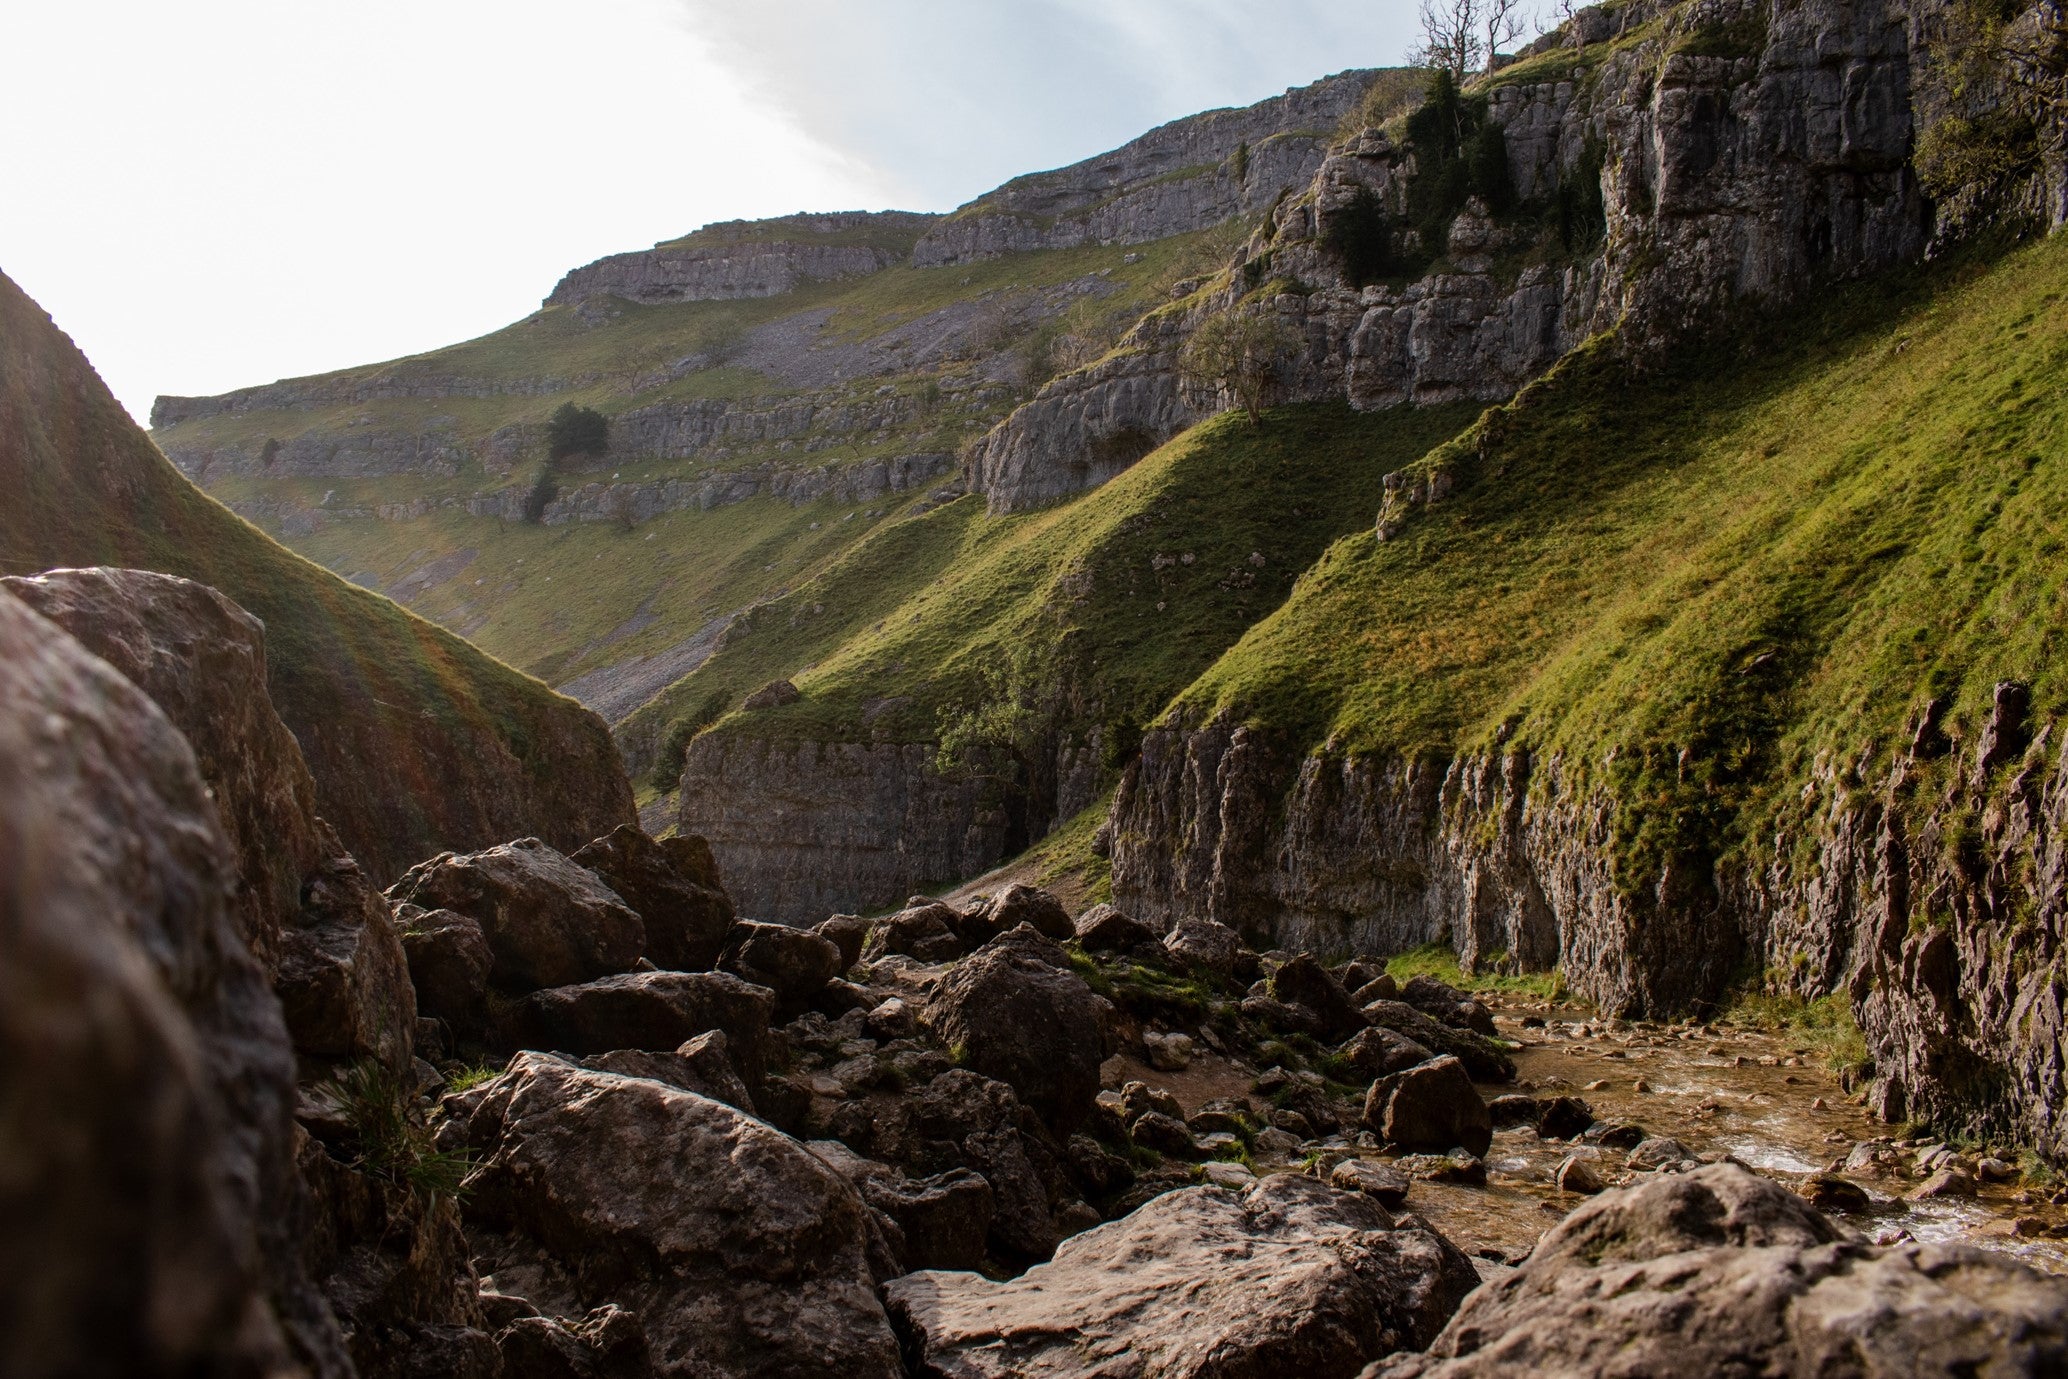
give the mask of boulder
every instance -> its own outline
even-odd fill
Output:
[[[514,1319],[494,1336],[502,1379],[647,1379],[654,1370],[643,1323],[633,1314],[612,1304],[594,1309],[579,1321],[533,1315]]]
[[[656,840],[634,825],[622,825],[609,834],[582,847],[569,860],[593,873],[641,918],[645,936],[644,956],[663,970],[707,971],[715,962],[734,920],[733,906],[723,888],[717,863],[708,842],[700,836],[685,835]]]
[[[1588,1160],[1575,1155],[1569,1155],[1558,1164],[1553,1176],[1556,1187],[1561,1191],[1587,1195],[1592,1195],[1603,1191],[1604,1184],[1593,1164]]]
[[[1395,1169],[1378,1162],[1354,1158],[1340,1161],[1329,1173],[1329,1182],[1342,1191],[1360,1191],[1369,1195],[1386,1207],[1397,1208],[1404,1202],[1410,1190],[1410,1178]]]
[[[586,1309],[611,1303],[636,1313],[644,1327],[656,1376],[854,1375],[859,1379],[898,1379],[903,1370],[869,1270],[868,1210],[850,1183],[802,1145],[728,1106],[655,1081],[583,1069],[548,1055],[526,1053],[496,1079],[448,1099],[449,1139],[476,1155],[467,1207],[497,1279],[527,1297],[552,1296]]]
[[[427,911],[407,903],[395,911],[420,1011],[446,1022],[454,1033],[472,1042],[486,1038],[489,1030],[489,979],[494,959],[480,924],[470,917],[445,909]]]
[[[1073,924],[1074,937],[1087,951],[1122,951],[1142,945],[1154,945],[1158,938],[1150,928],[1109,904],[1102,903],[1091,907],[1077,917]]]
[[[778,1019],[791,1019],[808,1009],[813,997],[842,970],[840,947],[831,940],[809,931],[785,925],[740,921],[735,924],[717,961],[720,969],[775,992]]]
[[[1363,1125],[1388,1143],[1412,1151],[1441,1152],[1459,1146],[1476,1156],[1484,1156],[1491,1144],[1491,1120],[1485,1104],[1459,1059],[1445,1055],[1375,1081],[1368,1091],[1363,1113]]]
[[[1339,981],[1308,954],[1298,954],[1282,964],[1270,978],[1270,993],[1276,1000],[1303,1008],[1314,1015],[1320,1037],[1333,1043],[1367,1027],[1368,1022]]]
[[[962,916],[950,906],[937,902],[925,902],[873,922],[862,954],[868,961],[899,953],[925,963],[953,961],[969,949],[961,933]]]
[[[187,741],[153,700],[51,623],[0,592],[0,1147],[0,1289],[9,1323],[0,1329],[0,1373],[28,1379],[86,1374],[258,1374],[304,1366],[329,1376],[349,1365],[334,1318],[308,1278],[292,1229],[298,1208],[291,1118],[293,1061],[284,1020],[241,921],[234,852]]]
[[[1050,892],[1014,881],[1006,885],[983,910],[983,920],[993,932],[1005,933],[1024,924],[1045,937],[1058,942],[1067,941],[1075,937],[1075,927],[1066,909]]]
[[[54,570],[34,578],[0,580],[11,593],[70,633],[154,701],[187,739],[235,855],[237,923],[282,1000],[291,1040],[302,1053],[321,1059],[374,1058],[395,1069],[408,1065],[416,1015],[402,947],[387,905],[316,811],[316,785],[297,742],[270,700],[264,626],[257,619],[212,587],[139,569]]]
[[[490,978],[499,989],[519,993],[576,984],[632,970],[646,943],[641,918],[594,874],[534,837],[463,856],[446,853],[413,868],[389,890],[390,898],[429,910],[445,908],[478,921],[494,958]]]
[[[1099,1090],[1099,1066],[1107,1055],[1108,1022],[1103,1004],[1069,965],[1063,950],[1024,927],[996,938],[941,977],[923,1012],[923,1022],[965,1067],[1008,1084],[1059,1138],[1065,1138],[1089,1115]]]
[[[822,1141],[807,1146],[852,1182],[867,1203],[888,1217],[898,1229],[901,1273],[921,1269],[974,1270],[983,1262],[986,1238],[995,1211],[991,1187],[980,1174],[960,1168],[914,1181],[894,1166],[863,1158],[837,1141]]]
[[[1594,1123],[1594,1114],[1588,1103],[1578,1098],[1567,1096],[1557,1096],[1540,1101],[1535,1131],[1541,1139],[1574,1140],[1583,1135]]]
[[[1009,1262],[1029,1262],[1049,1258],[1059,1238],[1051,1210],[1051,1194],[1022,1134],[1022,1117],[1029,1115],[1008,1085],[956,1067],[933,1079],[909,1104],[913,1134],[923,1144],[937,1147],[930,1153],[981,1174],[993,1191],[993,1214],[986,1241],[988,1251]]]
[[[659,1053],[645,1050],[621,1049],[581,1058],[581,1067],[628,1076],[649,1078],[727,1104],[750,1115],[758,1114],[754,1100],[731,1058],[731,1041],[723,1031],[712,1030],[682,1044],[672,1053]]]
[[[1170,956],[1186,967],[1223,976],[1233,975],[1241,964],[1245,948],[1235,931],[1213,920],[1193,917],[1180,920],[1164,937],[1163,944]]]
[[[1005,1283],[966,1273],[920,1272],[886,1284],[884,1298],[918,1373],[986,1379],[1072,1379],[1076,1376],[1171,1376],[1176,1379],[1275,1374],[1346,1379],[1372,1356],[1427,1344],[1479,1280],[1469,1261],[1443,1237],[1419,1223],[1399,1223],[1374,1200],[1282,1173],[1240,1191],[1202,1186],[1163,1194],[1122,1219],[1071,1237],[1049,1262]]]
[[[1432,1051],[1404,1035],[1388,1029],[1368,1027],[1361,1030],[1341,1045],[1337,1052],[1359,1076],[1375,1079],[1422,1063],[1434,1056]]]
[[[749,712],[784,706],[799,701],[802,697],[801,693],[793,683],[785,679],[779,679],[768,683],[748,695],[742,702],[742,708]]]
[[[1629,1152],[1628,1163],[1631,1168],[1643,1170],[1656,1170],[1672,1165],[1695,1160],[1695,1156],[1678,1141],[1669,1137],[1652,1137],[1642,1141]]]
[[[1505,1052],[1491,1040],[1472,1030],[1444,1023],[1416,1007],[1398,1000],[1378,1000],[1363,1005],[1362,1012],[1373,1025],[1391,1029],[1438,1053],[1455,1056],[1463,1062],[1476,1081],[1508,1081],[1514,1078],[1514,1065]]]
[[[1838,1211],[1861,1214],[1871,1211],[1874,1205],[1873,1197],[1862,1187],[1841,1176],[1831,1173],[1817,1173],[1807,1178],[1798,1189],[1800,1195],[1815,1208],[1825,1212]]]
[[[1412,977],[1400,990],[1399,999],[1424,1011],[1443,1023],[1471,1030],[1487,1038],[1495,1038],[1496,1028],[1490,1011],[1479,1001],[1431,976],[1425,974]]]
[[[729,1052],[740,1075],[750,1088],[758,1087],[764,1075],[774,1002],[772,992],[725,973],[641,972],[537,992],[516,1003],[503,1018],[501,1042],[509,1047],[561,1051],[581,1056],[630,1049],[670,1053],[702,1033],[718,1029],[727,1036]]]
[[[1519,1125],[1535,1125],[1541,1117],[1542,1107],[1537,1098],[1523,1094],[1504,1094],[1488,1101],[1488,1109],[1491,1120],[1496,1127],[1503,1127]]]
[[[1368,1373],[1388,1379],[1471,1379],[1519,1374],[1622,1376],[1671,1374],[1854,1375],[1875,1379],[1946,1374],[2034,1375],[2057,1373],[2068,1359],[2068,1280],[2038,1273],[2003,1255],[1948,1244],[1874,1247],[1833,1225],[1792,1193],[1733,1165],[1719,1164],[1597,1196],[1551,1230],[1517,1272],[1486,1285],[1465,1303],[1425,1355],[1391,1358]]]
[[[840,964],[839,972],[846,973],[860,961],[870,930],[869,922],[853,915],[834,915],[812,927],[811,932],[834,943],[839,953]]]
[[[1399,986],[1390,974],[1382,972],[1353,990],[1353,997],[1361,1008],[1375,1001],[1399,999]]]

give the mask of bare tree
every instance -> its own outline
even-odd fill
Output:
[[[1491,71],[1499,54],[1529,31],[1531,18],[1522,8],[1522,0],[1484,0],[1483,29],[1485,36],[1484,57],[1487,70]]]
[[[1420,40],[1409,56],[1409,65],[1435,70],[1448,70],[1454,82],[1462,83],[1466,76],[1481,65],[1483,54],[1481,31],[1486,3],[1500,4],[1504,0],[1420,0]]]

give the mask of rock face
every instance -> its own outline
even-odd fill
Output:
[[[996,1283],[973,1274],[918,1273],[892,1281],[883,1292],[919,1375],[1037,1379],[1089,1376],[1189,1379],[1271,1373],[1351,1377],[1372,1357],[1428,1343],[1478,1281],[1470,1263],[1443,1237],[1420,1225],[1397,1221],[1373,1200],[1292,1175],[1275,1175],[1241,1193],[1197,1187],[1159,1197],[1122,1220],[1075,1236],[1060,1247],[1054,1260],[1011,1282]]]
[[[5,1126],[0,1209],[8,1223],[0,1273],[11,1322],[0,1334],[0,1368],[11,1374],[271,1372],[297,1362],[324,1376],[348,1373],[337,1325],[309,1282],[290,1231],[297,1191],[290,1138],[293,1062],[280,1010],[240,929],[231,848],[187,742],[149,698],[49,622],[0,592],[0,1105]]]
[[[690,971],[709,969],[714,963],[735,918],[709,845],[700,837],[680,835],[657,841],[633,825],[625,825],[575,851],[569,860],[593,872],[641,917],[645,934],[644,956],[661,968]]]
[[[646,943],[642,919],[592,873],[534,837],[463,856],[444,854],[416,866],[389,891],[392,899],[428,910],[446,909],[477,921],[492,954],[491,982],[507,991],[520,992],[570,985],[632,969]]]
[[[568,273],[545,300],[545,305],[572,305],[595,296],[610,295],[641,303],[730,300],[780,295],[806,283],[872,273],[906,260],[912,243],[938,218],[931,215],[901,212],[867,213],[858,212],[792,216],[774,220],[711,225],[680,241],[645,251],[613,255]]]
[[[259,622],[216,590],[182,579],[132,569],[57,570],[35,578],[0,580],[0,585],[70,633],[153,699],[187,738],[237,856],[239,925],[283,1002],[293,1044],[307,1056],[341,1059],[369,1056],[398,1068],[410,1057],[416,1009],[402,948],[387,905],[315,810],[316,788],[297,743],[268,698],[265,638]]]
[[[1099,1090],[1099,1066],[1106,1056],[1106,1017],[1097,997],[1069,965],[1064,951],[1026,927],[1000,936],[954,967],[938,984],[922,1015],[926,1024],[947,1047],[960,1050],[965,1066],[1007,1084],[1057,1135],[1066,1136],[1088,1117]]]
[[[728,1106],[660,1083],[585,1070],[543,1055],[523,1054],[497,1079],[447,1101],[456,1118],[451,1135],[479,1156],[469,1179],[472,1211],[495,1236],[480,1242],[497,1284],[560,1315],[575,1316],[609,1302],[636,1313],[643,1323],[654,1372],[662,1377],[835,1375],[899,1379],[898,1352],[867,1264],[867,1210],[852,1185],[802,1146]]]
[[[556,846],[575,847],[637,817],[630,788],[602,720],[450,635],[294,557],[221,509],[179,475],[130,421],[75,348],[13,283],[0,277],[0,488],[28,497],[0,516],[0,548],[12,573],[106,563],[176,575],[215,588],[266,626],[270,644],[264,672],[273,705],[297,741],[315,783],[315,807],[376,885],[385,885],[411,864],[444,848],[472,849],[538,829]]]
[[[1673,1373],[1855,1374],[1880,1377],[1973,1373],[2035,1375],[2058,1372],[2068,1357],[2068,1281],[2039,1274],[2003,1256],[1952,1245],[1869,1246],[1829,1223],[1794,1195],[1733,1165],[1715,1165],[1597,1198],[1555,1227],[1519,1269],[1471,1297],[1424,1355],[1395,1357],[1370,1372],[1388,1379],[1533,1373],[1597,1376]]]

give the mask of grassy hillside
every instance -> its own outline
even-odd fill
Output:
[[[606,731],[594,715],[447,632],[287,551],[186,482],[132,423],[76,349],[12,282],[0,276],[0,482],[10,496],[0,508],[0,573],[25,574],[59,566],[120,565],[184,576],[217,587],[266,622],[272,698],[301,743],[317,779],[320,807],[368,870],[384,878],[443,847],[467,848],[532,833],[573,846],[629,818],[632,801]]]
[[[1819,760],[1883,767],[1925,699],[1947,696],[1949,731],[1972,742],[2000,679],[2030,682],[2036,722],[2063,711],[2064,528],[2068,512],[2068,241],[2058,237],[1992,261],[1977,258],[1832,296],[1810,311],[1643,379],[1629,378],[1603,343],[1582,352],[1419,466],[1452,473],[1459,492],[1410,516],[1394,541],[1359,535],[1334,545],[1287,600],[1181,696],[1189,715],[1231,712],[1307,748],[1329,740],[1347,752],[1451,752],[1492,744],[1498,731],[1596,774],[1617,791],[1617,873],[1626,887],[1654,881],[1668,858],[1699,864],[1770,837],[1777,821],[1831,807],[1809,784]]]

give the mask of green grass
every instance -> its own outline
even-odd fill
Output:
[[[1720,1017],[1728,1023],[1784,1036],[1809,1049],[1833,1072],[1858,1071],[1872,1066],[1868,1050],[1847,998],[1841,993],[1810,999],[1766,989],[1748,989],[1733,999]]]
[[[1459,964],[1456,953],[1448,943],[1432,943],[1392,957],[1386,961],[1386,972],[1402,984],[1417,976],[1428,976],[1467,993],[1480,992],[1518,993],[1549,1001],[1563,1001],[1573,999],[1565,986],[1562,972],[1509,974],[1483,973],[1466,974]]]
[[[1906,720],[1930,694],[1950,696],[1952,731],[1972,742],[1998,679],[2029,680],[2039,721],[2061,711],[2068,400],[2056,385],[2068,356],[2068,241],[2047,241],[1992,264],[1973,261],[1852,288],[1647,378],[1630,379],[1606,346],[1581,351],[1422,466],[1452,472],[1460,491],[1382,544],[1360,534],[1331,548],[1292,595],[1181,696],[1187,718],[1230,712],[1300,749],[1439,755],[1491,747],[1499,736],[1566,763],[1570,784],[1613,790],[1616,878],[1633,892],[1653,883],[1670,860],[1685,877],[1788,826],[1812,831],[1835,799],[1816,762],[1886,763]]]

